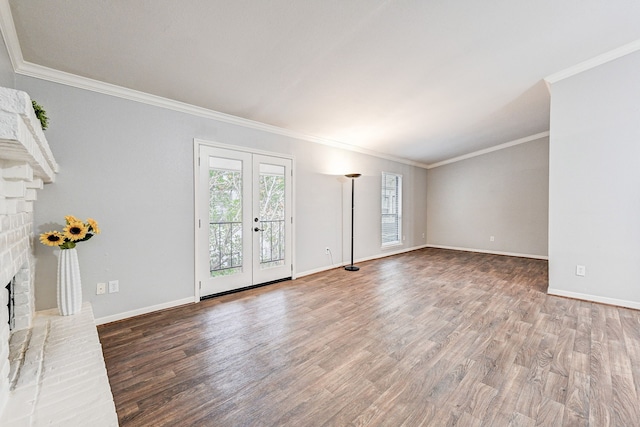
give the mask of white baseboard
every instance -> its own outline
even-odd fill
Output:
[[[387,251],[382,253],[367,257],[358,259],[354,261],[354,263],[363,262],[386,257],[396,255],[421,249],[427,247],[426,243],[425,245],[416,246],[408,248],[404,248],[393,251]],[[348,262],[343,265],[349,264]]]
[[[633,309],[640,310],[640,302],[629,301],[593,295],[567,291],[552,288],[548,288],[547,293],[549,295],[565,297],[586,301],[606,304],[616,306],[624,307]]]
[[[301,272],[296,274],[296,278],[300,278],[306,276],[322,272],[341,267],[346,264],[334,264],[332,265],[318,268]]]
[[[404,248],[391,251],[387,251],[370,256],[356,259],[354,263],[359,263],[400,254],[429,247],[434,248],[493,254],[548,260],[547,256],[524,254],[482,250],[425,244],[408,248]],[[113,322],[148,313],[200,301],[193,297],[189,297],[182,299],[120,313],[114,315],[97,318],[95,321],[97,325]],[[298,278],[345,266],[350,262],[345,262],[296,273],[295,277]],[[594,300],[592,301],[603,302],[610,304],[640,309],[640,303],[635,306],[625,305],[624,302],[615,302],[618,300],[610,300],[609,302]],[[556,294],[560,296],[569,296],[573,298],[591,300],[584,297]]]
[[[486,250],[480,249],[467,248],[446,246],[442,245],[438,245],[427,244],[425,247],[463,251],[489,254],[509,256],[527,258],[535,259],[548,260],[548,256],[518,253],[507,252]]]
[[[354,264],[395,255],[416,250],[421,249],[427,247],[427,245],[422,245],[413,247],[401,249],[382,253],[367,257],[361,258],[354,260]],[[333,269],[342,267],[350,264],[350,262],[344,262],[325,267],[322,267],[298,273],[296,275],[297,278],[306,276]]]
[[[95,319],[95,324],[99,325],[125,319],[136,316],[182,305],[190,304],[195,302],[194,297],[189,297],[178,300],[171,301],[164,303],[120,313]]]

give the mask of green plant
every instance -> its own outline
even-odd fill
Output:
[[[32,103],[36,117],[38,118],[41,124],[43,130],[46,130],[48,126],[48,118],[45,111],[42,106],[39,105],[36,101],[32,100]]]

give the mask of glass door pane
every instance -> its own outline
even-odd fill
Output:
[[[259,241],[260,251],[260,269],[270,268],[285,265],[285,243],[286,239],[285,228],[285,166],[260,163],[259,170],[259,203],[260,235]]]
[[[257,284],[278,280],[292,276],[292,202],[292,160],[270,156],[253,154],[253,176],[254,202],[253,207],[254,211],[253,264],[253,281]]]
[[[198,198],[197,207],[198,211],[197,232],[196,236],[198,248],[196,258],[199,293],[201,297],[251,286],[252,282],[252,238],[250,228],[252,221],[252,163],[251,154],[200,145],[199,156],[197,191]]]
[[[209,160],[209,264],[211,277],[226,276],[242,272],[243,260],[243,249],[242,204],[243,200],[242,193],[242,164],[240,160],[222,158],[211,156]]]

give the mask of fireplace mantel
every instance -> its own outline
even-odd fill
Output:
[[[25,92],[7,88],[0,88],[0,161],[7,161],[19,166],[29,165],[34,178],[46,183],[53,182],[58,171],[58,166],[54,158],[32,106],[31,98]],[[28,168],[23,175],[29,178]]]
[[[36,190],[42,188],[44,183],[54,182],[58,168],[40,123],[35,114],[31,99],[27,93],[11,88],[0,88],[0,283],[6,284],[13,280],[16,275],[27,276],[26,281],[33,281],[33,271],[30,267],[33,262],[32,240],[33,236],[33,205],[37,197]],[[22,314],[16,323],[16,330],[30,327],[34,306],[32,289],[27,289],[29,312]],[[17,291],[22,292],[23,285]],[[4,356],[0,350],[0,359]]]

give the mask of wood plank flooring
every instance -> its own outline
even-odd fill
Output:
[[[337,269],[298,279],[100,326],[99,333],[121,426],[555,426],[640,426],[640,312],[627,309],[546,295],[547,261],[434,249],[426,249],[364,263],[358,273]]]

